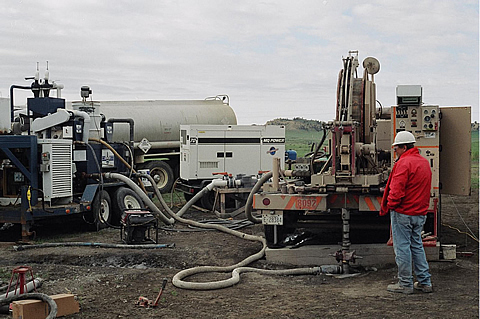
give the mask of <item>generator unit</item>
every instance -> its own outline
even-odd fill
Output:
[[[181,125],[181,147],[180,178],[185,181],[202,180],[212,180],[217,172],[226,172],[234,176],[238,174],[257,175],[259,171],[268,171],[272,169],[272,156],[281,157],[284,162],[285,144],[285,127],[269,125]]]
[[[121,228],[120,235],[121,239],[124,243],[129,244],[158,243],[158,221],[152,213],[148,211],[136,210],[126,210],[122,215],[120,223]],[[152,230],[154,233],[156,239],[152,238]]]
[[[177,184],[177,188],[185,193],[187,198],[191,197],[213,179],[222,175],[235,177],[239,175],[256,176],[272,169],[273,157],[279,157],[283,166],[285,159],[285,127],[273,125],[181,125],[180,140],[180,180]],[[209,206],[208,199],[202,200],[204,206]]]

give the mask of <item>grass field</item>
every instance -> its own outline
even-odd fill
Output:
[[[312,144],[320,142],[323,136],[323,132],[314,131],[296,130],[286,130],[286,150],[292,149],[296,151],[298,156],[301,157],[307,153],[311,151]],[[327,138],[326,142],[329,140]]]
[[[472,190],[478,190],[479,188],[479,131],[472,131],[471,148],[471,155],[472,159],[471,166],[471,182]]]

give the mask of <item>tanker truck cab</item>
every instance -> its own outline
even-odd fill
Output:
[[[285,127],[270,125],[180,125],[180,179],[176,187],[185,194],[186,199],[190,199],[213,179],[225,176],[236,176],[241,174],[255,177],[261,172],[272,171],[273,157],[279,157],[283,166],[285,150]],[[213,207],[215,192],[210,192],[208,196],[204,196],[200,201],[201,206],[208,209]]]

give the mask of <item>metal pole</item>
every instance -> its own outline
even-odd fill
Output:
[[[350,273],[349,272],[349,260],[346,258],[349,252],[350,246],[351,245],[349,237],[350,228],[349,226],[350,216],[350,212],[348,209],[342,208],[342,214],[343,230],[342,251],[342,262],[343,272],[346,274]]]

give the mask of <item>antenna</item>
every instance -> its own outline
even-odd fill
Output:
[[[47,83],[48,83],[49,78],[49,74],[48,59],[46,62],[46,67],[45,76],[44,78]]]

